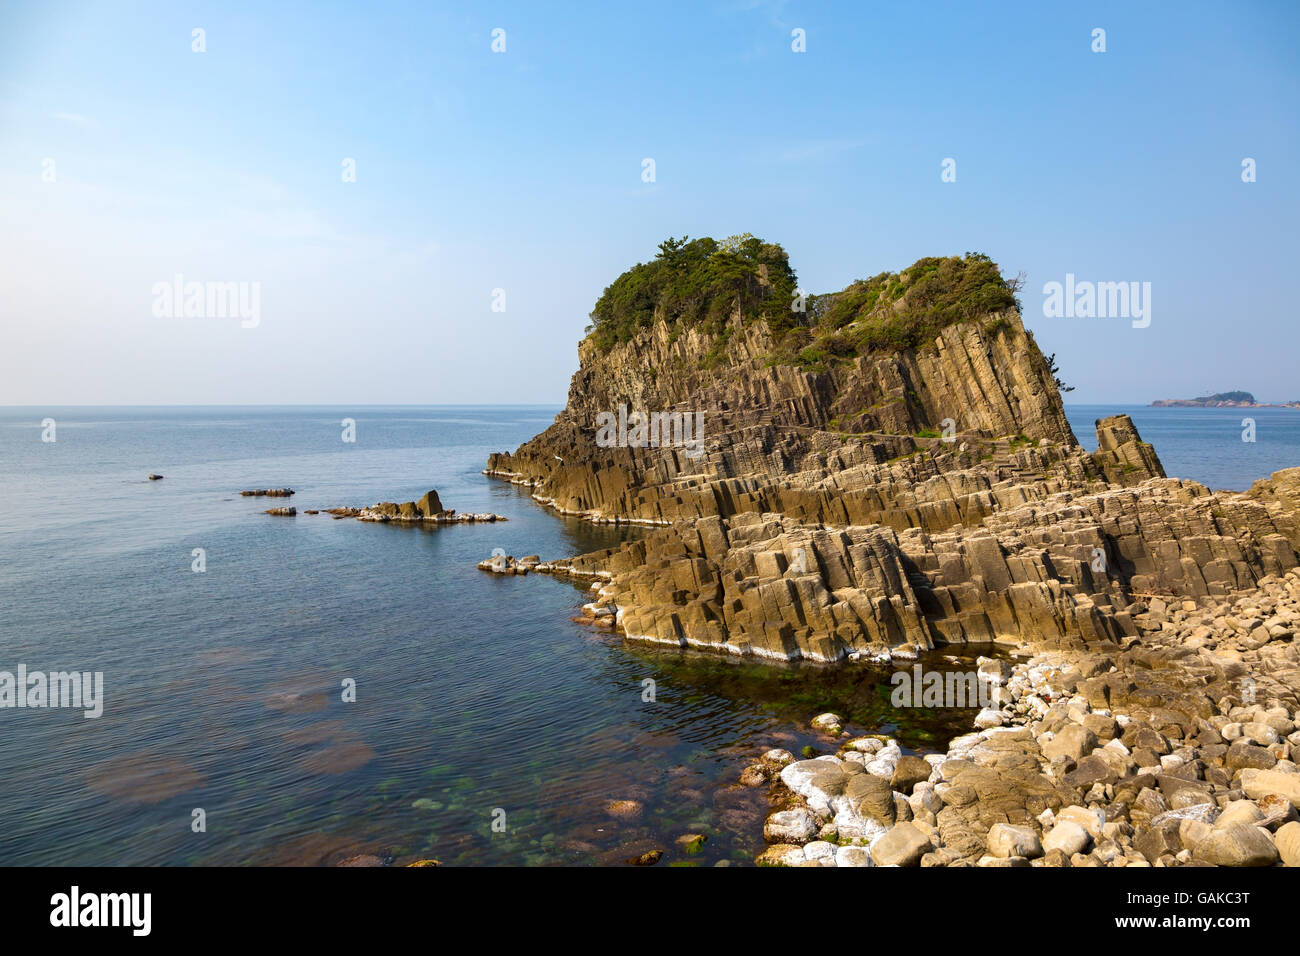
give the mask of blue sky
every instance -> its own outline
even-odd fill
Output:
[[[1300,399],[1296,266],[1300,6],[1293,3],[495,3],[477,4],[0,3],[0,389],[0,404],[563,402],[588,312],[605,285],[668,236],[750,233],[784,244],[806,290],[822,293],[925,256],[981,250],[1026,279],[1026,321],[1082,402],[1139,402],[1242,388],[1265,400]],[[1151,282],[1151,322],[1044,317],[1042,285],[1070,273],[1082,280]],[[260,282],[260,321],[252,329],[229,317],[177,318],[153,315],[153,286],[180,273],[188,280]],[[1242,158],[1257,161],[1257,182],[1241,182]],[[957,182],[941,182],[941,162],[956,159]],[[791,51],[793,29],[806,30],[806,53]],[[505,29],[506,52],[491,51],[493,28]],[[1106,29],[1106,53],[1091,51],[1096,27]],[[342,182],[343,159],[356,160],[356,182]],[[656,182],[641,181],[645,157],[656,161]],[[206,52],[192,52],[192,29],[203,28]],[[505,289],[505,312],[492,312],[493,289]]]

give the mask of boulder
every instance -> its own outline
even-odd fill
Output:
[[[1214,822],[1214,826],[1219,829],[1240,824],[1246,824],[1253,825],[1264,819],[1264,814],[1257,805],[1249,800],[1231,801]]]
[[[869,867],[874,864],[868,850],[864,848],[851,846],[839,846],[835,854],[835,864],[840,867]]]
[[[1042,846],[1045,853],[1058,849],[1068,857],[1081,852],[1091,843],[1091,838],[1088,832],[1076,822],[1066,820],[1057,823],[1042,841]]]
[[[819,828],[814,816],[805,809],[792,809],[774,813],[768,817],[763,830],[764,838],[771,844],[803,844],[812,840],[817,836]]]
[[[922,856],[933,848],[933,844],[927,835],[909,821],[896,825],[882,836],[871,846],[870,851],[873,862],[878,866],[900,866],[907,867],[919,865]]]
[[[1042,748],[1043,755],[1050,760],[1059,756],[1066,756],[1077,763],[1099,746],[1097,738],[1092,731],[1080,724],[1070,724],[1058,732],[1053,739],[1047,742]]]
[[[1196,845],[1193,856],[1199,861],[1219,866],[1242,867],[1271,866],[1278,861],[1279,853],[1270,835],[1258,827],[1245,824],[1236,824],[1220,829],[1216,828],[1203,840]]]
[[[1003,858],[1019,857],[1026,858],[1034,858],[1043,855],[1043,845],[1037,832],[1028,826],[1016,826],[999,823],[990,828],[987,841],[988,850],[992,856]]]
[[[906,755],[899,758],[890,782],[891,789],[906,794],[911,794],[915,784],[926,781],[930,778],[932,771],[931,765],[920,757],[912,755]]]
[[[1241,771],[1241,787],[1247,796],[1257,801],[1270,794],[1276,794],[1286,798],[1293,806],[1300,807],[1300,774],[1286,773],[1276,770],[1246,770]]]
[[[1097,811],[1082,806],[1074,805],[1063,808],[1056,813],[1056,820],[1058,825],[1063,821],[1073,822],[1085,830],[1093,840],[1100,838],[1105,821],[1104,811]]]
[[[843,720],[838,715],[828,712],[815,716],[811,723],[813,728],[837,737],[842,732],[843,726]]]
[[[438,494],[436,490],[431,489],[415,503],[416,508],[422,516],[431,516],[440,514],[445,510],[441,502]]]
[[[849,776],[843,793],[853,810],[861,817],[875,820],[887,827],[892,826],[896,822],[897,808],[890,782],[881,777],[872,774],[865,773]]]
[[[1274,836],[1274,842],[1283,863],[1289,867],[1300,867],[1300,822],[1292,821],[1279,828]]]
[[[802,846],[789,844],[776,844],[767,848],[757,858],[755,863],[759,866],[793,866],[802,864],[806,860]]]

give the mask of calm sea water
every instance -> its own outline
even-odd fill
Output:
[[[545,577],[498,578],[474,568],[494,548],[557,557],[613,545],[627,533],[558,517],[536,506],[523,491],[479,474],[489,452],[513,448],[545,427],[558,409],[533,407],[329,408],[0,408],[0,669],[103,671],[105,714],[94,721],[68,710],[0,709],[0,864],[161,864],[330,863],[364,851],[400,862],[429,856],[447,863],[616,863],[652,848],[667,849],[667,863],[749,862],[759,847],[765,795],[734,786],[739,770],[762,748],[825,745],[806,731],[810,716],[831,708],[849,717],[855,730],[895,732],[910,749],[935,749],[968,728],[972,712],[892,711],[884,673],[862,668],[781,667],[634,646],[569,621],[585,598],[580,588]],[[1090,448],[1095,417],[1128,411],[1171,473],[1234,489],[1300,460],[1300,410],[1255,410],[1257,443],[1242,443],[1239,411],[1070,406],[1070,422]],[[284,500],[241,498],[239,489],[287,486],[302,509],[413,499],[436,487],[446,507],[507,515],[507,524],[409,528],[302,515],[290,520],[261,514]],[[708,833],[704,852],[689,859],[673,848],[677,835]],[[631,820],[605,812],[612,799],[637,800],[645,811]],[[341,441],[344,417],[356,418],[356,443]],[[42,442],[42,418],[56,419],[56,442]],[[356,681],[356,703],[341,700],[343,680]],[[194,548],[205,549],[206,571],[193,572]],[[206,833],[191,828],[199,808],[206,814]],[[655,681],[655,701],[642,700],[646,679]]]
[[[1143,439],[1153,444],[1168,476],[1195,479],[1214,489],[1246,490],[1252,482],[1281,469],[1300,466],[1300,409],[1153,408],[1148,406],[1066,405],[1067,418],[1078,439],[1089,451],[1096,450],[1095,419],[1122,412],[1130,415]],[[1243,419],[1254,420],[1254,442],[1243,441]]]
[[[806,732],[809,718],[828,708],[849,717],[855,730],[893,732],[911,749],[934,749],[969,728],[972,712],[891,711],[885,673],[862,668],[780,667],[629,645],[570,621],[585,598],[580,588],[546,577],[500,578],[474,567],[494,549],[553,558],[613,545],[626,533],[555,517],[513,486],[480,475],[489,451],[512,449],[548,425],[557,409],[530,407],[287,408],[0,408],[0,669],[103,671],[106,701],[98,720],[70,710],[0,709],[0,864],[163,864],[330,863],[358,853],[469,864],[615,863],[653,848],[667,849],[664,863],[749,862],[760,847],[765,795],[734,786],[742,767],[764,747],[824,745]],[[415,499],[432,487],[451,509],[503,513],[507,524],[413,528],[303,515],[303,509]],[[239,489],[296,488],[297,519],[262,514],[283,499],[240,498]],[[704,852],[689,859],[673,848],[676,836],[707,833]],[[615,798],[641,802],[640,817],[616,820],[605,811]],[[344,417],[356,418],[356,443],[341,441]],[[45,417],[56,420],[56,442],[41,441]],[[356,681],[356,703],[341,700],[346,679]],[[192,571],[195,548],[205,549],[206,571]],[[197,808],[206,814],[206,833],[191,828]],[[655,700],[642,700],[646,679],[655,681]]]

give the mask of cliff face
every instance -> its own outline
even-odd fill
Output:
[[[910,481],[995,458],[1008,474],[1023,466],[1033,469],[1078,449],[1049,368],[1015,312],[945,328],[930,350],[859,357],[825,372],[769,363],[775,346],[764,323],[745,324],[737,313],[724,333],[709,335],[693,328],[677,334],[663,321],[602,355],[589,340],[579,346],[580,366],[572,381],[567,406],[551,427],[513,453],[491,456],[488,473],[531,483],[538,496],[566,512],[653,522],[754,510],[792,511],[810,519],[864,520],[886,508],[838,507],[816,488],[835,474],[852,490],[880,484],[880,470],[862,468],[892,463],[888,471]],[[617,416],[620,409],[689,417],[702,431],[702,449],[681,445],[602,447],[597,438],[602,414]],[[1014,453],[1033,450],[1035,439],[1053,447],[1021,462]],[[1160,474],[1158,462],[1152,461],[1148,473]]]
[[[552,426],[513,453],[491,455],[486,473],[529,486],[542,503],[598,521],[631,521],[664,526],[619,549],[543,565],[548,570],[598,577],[599,593],[588,611],[617,621],[628,638],[790,659],[836,660],[861,654],[900,653],[947,643],[999,641],[1066,645],[1110,641],[1134,632],[1129,608],[1145,593],[1192,596],[1223,593],[1295,566],[1300,539],[1290,481],[1277,495],[1258,487],[1251,496],[1212,494],[1200,484],[1166,479],[1158,458],[1125,415],[1098,421],[1098,452],[1085,453],[1069,429],[1053,372],[1013,308],[950,324],[918,348],[870,352],[808,369],[782,361],[768,323],[745,318],[739,309],[715,332],[661,319],[609,348],[584,341],[566,407]],[[635,412],[664,415],[650,434],[637,433]]]

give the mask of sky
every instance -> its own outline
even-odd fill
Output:
[[[783,244],[806,292],[827,292],[925,256],[985,252],[1009,275],[1025,273],[1025,320],[1081,403],[1134,403],[1244,388],[1262,401],[1300,400],[1300,333],[1295,292],[1300,211],[1300,3],[950,3],[612,2],[596,3],[0,3],[0,405],[563,403],[591,306],[608,283],[670,236],[753,234]],[[1045,316],[1046,283],[1149,282],[1149,325],[1122,317]],[[246,311],[167,302],[177,275],[184,284],[243,283]]]

